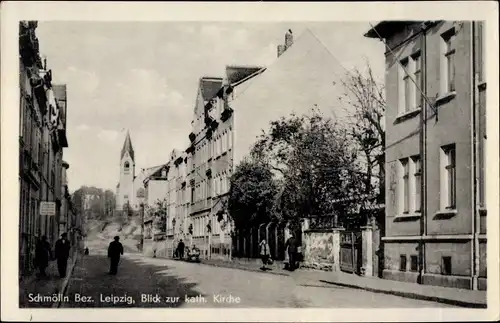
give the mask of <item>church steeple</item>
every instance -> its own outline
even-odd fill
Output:
[[[123,159],[123,157],[125,154],[125,152],[128,152],[133,162],[134,160],[135,162],[134,156],[134,152],[130,136],[129,132],[127,129],[127,133],[123,147],[121,151],[121,157],[119,158]]]

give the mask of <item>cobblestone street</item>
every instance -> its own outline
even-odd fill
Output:
[[[446,307],[446,305],[369,292],[323,284],[309,275],[297,271],[288,277],[228,268],[223,268],[156,258],[144,258],[139,255],[128,255],[122,259],[117,277],[107,274],[109,264],[104,255],[92,255],[84,258],[76,266],[66,294],[69,298],[69,302],[64,302],[60,307],[232,307],[326,307],[330,308],[363,307],[387,307],[387,303],[394,307]],[[159,295],[161,300],[155,303],[154,295]],[[148,299],[141,295],[150,295]],[[75,301],[80,294],[80,301]],[[113,296],[117,300],[113,304]],[[86,301],[83,297],[90,297]]]

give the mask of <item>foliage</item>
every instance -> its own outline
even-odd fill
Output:
[[[149,217],[153,217],[153,225],[155,233],[166,232],[167,220],[167,206],[166,208],[167,203],[166,198],[162,200],[157,200],[153,205],[149,206],[149,205],[145,207],[145,214]]]
[[[116,198],[114,193],[110,190],[104,190],[99,188],[93,187],[82,186],[72,194],[71,199],[77,213],[79,214],[83,214],[89,219],[104,219],[112,217],[113,212],[116,208]]]
[[[383,86],[375,80],[371,67],[368,63],[365,74],[356,68],[352,73],[347,74],[341,82],[346,92],[339,98],[339,102],[348,113],[348,125],[350,129],[348,133],[352,140],[363,154],[363,164],[366,169],[366,174],[364,182],[364,189],[365,193],[371,194],[375,191],[379,196],[379,202],[383,202],[384,198],[385,160],[385,128],[384,119],[386,108],[386,103]]]
[[[261,223],[270,220],[273,202],[277,187],[269,164],[260,160],[252,159],[246,159],[237,167],[231,178],[230,192],[228,202],[228,210],[236,228],[243,230],[251,225]]]
[[[340,224],[343,220],[343,216],[352,206],[350,201],[342,202],[337,200],[348,199],[352,196],[358,194],[359,183],[361,179],[360,173],[356,163],[356,154],[352,149],[346,133],[329,118],[325,118],[318,110],[312,110],[310,115],[305,115],[300,118],[292,115],[288,120],[282,119],[279,124],[271,124],[270,134],[267,139],[268,147],[277,147],[272,143],[279,141],[278,149],[272,148],[269,152],[268,158],[277,160],[282,166],[280,171],[282,175],[280,189],[275,201],[275,212],[284,220],[290,221],[292,227],[298,227],[301,218],[312,216],[323,217],[335,217],[335,223]],[[289,126],[282,125],[288,122]]]

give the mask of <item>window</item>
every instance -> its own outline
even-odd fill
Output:
[[[442,257],[441,270],[441,274],[444,275],[451,275],[452,271],[451,256],[444,256]]]
[[[414,88],[414,97],[413,108],[417,109],[417,108],[421,107],[421,101],[422,95],[421,97],[422,79],[421,60],[421,56],[420,52],[418,52],[413,55],[412,54],[413,63],[413,67],[414,73],[413,71],[414,78],[416,85]]]
[[[125,161],[124,166],[124,173],[129,173],[130,165],[128,161]]]
[[[406,255],[400,255],[400,266],[399,270],[402,271],[406,271],[407,265],[407,259]]]
[[[403,114],[409,111],[409,102],[410,97],[409,95],[410,89],[410,85],[411,81],[407,72],[409,72],[409,59],[405,57],[400,63],[400,70],[399,99],[399,114]]]
[[[418,257],[415,255],[411,255],[410,258],[410,271],[415,272],[419,271],[418,270]]]
[[[414,191],[414,212],[419,213],[421,210],[421,189],[422,181],[421,183],[422,175],[421,164],[419,156],[415,156],[412,158],[414,173],[414,179],[413,183]]]
[[[195,189],[194,182],[191,187],[191,203],[194,203],[195,191]]]
[[[455,209],[456,205],[456,152],[455,145],[450,145],[442,148],[442,162],[441,185],[441,195],[442,199],[441,203],[441,207],[445,209]]]
[[[401,186],[400,190],[401,196],[400,201],[401,205],[400,205],[402,213],[409,213],[409,187],[410,189],[409,182],[409,162],[408,158],[405,158],[400,160],[402,172],[401,181]]]
[[[232,135],[231,128],[228,133],[228,149],[232,149]]]
[[[453,28],[448,31],[442,34],[442,47],[441,70],[441,78],[442,94],[444,94],[455,91],[455,64],[454,59],[455,53],[455,49],[453,46],[455,35],[455,28]]]

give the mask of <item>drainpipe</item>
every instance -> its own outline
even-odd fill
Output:
[[[420,136],[419,141],[421,168],[421,206],[420,229],[419,250],[419,273],[417,281],[419,284],[423,284],[423,277],[425,273],[425,249],[424,236],[426,235],[427,227],[427,173],[426,150],[426,132],[427,106],[427,102],[424,97],[427,93],[427,72],[426,74],[427,67],[426,63],[427,59],[426,42],[426,34],[429,27],[425,26],[422,31],[421,38],[421,57],[422,61],[421,66],[422,75],[420,87],[424,95],[421,95],[421,107],[422,107],[420,115]]]
[[[479,262],[479,236],[480,220],[478,207],[479,205],[478,183],[479,184],[477,165],[478,147],[479,147],[477,134],[478,128],[477,124],[478,120],[477,112],[478,102],[478,92],[477,81],[478,77],[476,67],[476,60],[477,56],[476,49],[476,22],[471,22],[471,45],[470,43],[471,56],[470,66],[471,72],[471,100],[470,104],[471,110],[471,190],[472,194],[471,205],[473,211],[472,215],[472,232],[471,273],[472,277],[471,284],[471,290],[478,290]]]

